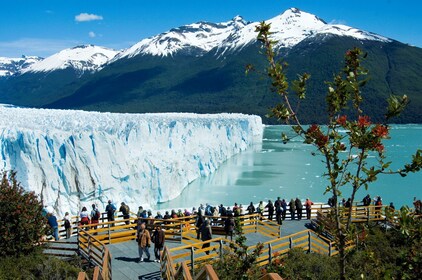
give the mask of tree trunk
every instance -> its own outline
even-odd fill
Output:
[[[339,233],[339,245],[338,247],[340,259],[340,278],[341,280],[345,280],[346,278],[346,265],[345,246],[345,241],[346,237],[341,230]]]

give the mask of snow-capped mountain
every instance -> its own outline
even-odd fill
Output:
[[[248,22],[238,15],[233,20],[222,23],[216,23],[201,22],[183,26],[143,40],[117,55],[114,61],[125,57],[132,57],[138,55],[147,55],[164,56],[173,55],[177,53],[191,54],[198,56],[217,48],[219,53],[229,50],[238,50],[250,44],[255,43],[257,34],[254,29],[260,22]],[[277,47],[291,48],[305,39],[322,34],[328,34],[340,36],[347,36],[362,40],[373,40],[387,42],[391,41],[388,38],[344,25],[336,24],[329,24],[312,14],[300,10],[296,8],[290,8],[280,15],[266,21],[271,23],[274,40],[278,41]]]
[[[141,54],[148,54],[152,55],[165,56],[183,52],[196,55],[200,55],[209,51],[218,46],[230,35],[240,31],[248,24],[242,17],[237,16],[230,21],[221,23],[199,22],[179,27],[155,36],[142,40],[128,49],[123,51],[114,60],[125,57],[132,57]]]
[[[48,72],[61,69],[72,68],[79,72],[91,72],[100,68],[110,60],[115,57],[118,51],[98,46],[90,45],[82,45],[60,51],[60,52],[48,57],[43,60],[33,64],[25,69],[22,69],[20,73],[35,72]]]
[[[15,74],[24,69],[27,68],[33,64],[38,62],[42,60],[43,58],[35,56],[23,56],[20,58],[14,58],[0,57],[0,77],[10,76]]]
[[[385,37],[369,32],[350,27],[345,25],[335,24],[329,24],[312,14],[300,10],[296,8],[287,9],[284,13],[266,21],[271,24],[272,39],[278,42],[276,47],[282,48],[292,48],[303,40],[323,34],[328,34],[340,36],[346,36],[361,40],[372,40],[386,42],[392,41]],[[257,34],[255,31],[258,22],[254,22],[248,24],[243,28],[230,36],[221,43],[219,47],[219,51],[224,52],[231,49],[240,49],[252,43],[255,43]]]

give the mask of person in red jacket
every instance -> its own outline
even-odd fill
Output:
[[[306,213],[308,221],[311,217],[311,213],[313,203],[314,204],[308,197],[305,202]]]

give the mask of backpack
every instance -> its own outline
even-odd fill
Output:
[[[64,226],[66,229],[71,227],[70,221],[67,219],[65,219],[64,224]]]
[[[95,214],[93,218],[96,220],[99,220],[101,215],[101,214],[97,208],[95,211]]]

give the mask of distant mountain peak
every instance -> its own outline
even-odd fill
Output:
[[[35,63],[21,71],[21,73],[34,72],[48,72],[61,69],[72,68],[76,71],[82,73],[86,71],[91,72],[97,70],[113,58],[119,52],[111,49],[89,44],[90,45],[81,45],[63,50],[41,61]]]
[[[19,58],[12,58],[0,57],[0,77],[7,77],[12,76],[18,73],[24,69],[29,67],[33,64],[43,60],[43,58],[35,56],[29,56],[23,55]]]

